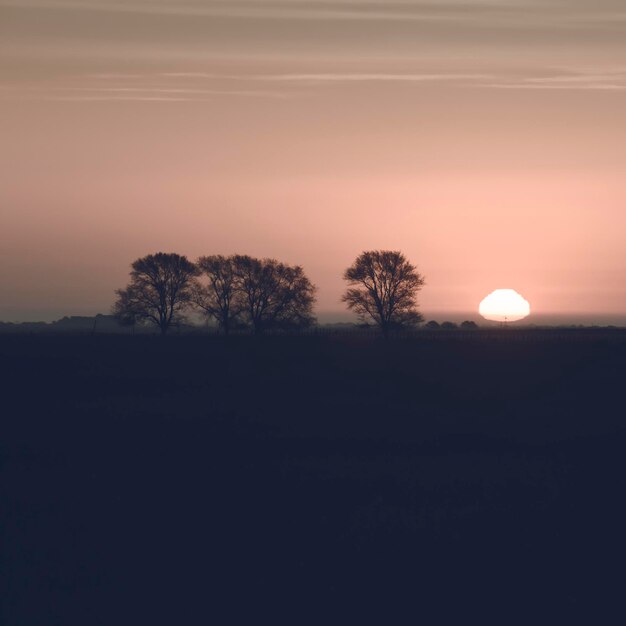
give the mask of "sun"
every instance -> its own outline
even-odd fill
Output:
[[[488,320],[503,322],[511,322],[523,319],[530,314],[530,307],[529,302],[513,289],[497,289],[484,298],[479,305],[479,312],[482,317]]]

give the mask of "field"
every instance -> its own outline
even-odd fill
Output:
[[[444,333],[384,340],[360,335],[266,337],[7,335],[0,337],[3,409],[1,440],[3,521],[2,530],[3,622],[6,626],[250,623],[356,623],[366,616],[380,623],[430,623],[494,617],[501,623],[564,622],[587,614],[600,624],[621,613],[626,551],[626,438],[624,400],[626,337],[624,331],[504,331]]]

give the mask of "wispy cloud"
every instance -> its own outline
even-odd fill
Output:
[[[425,73],[412,74],[378,73],[326,73],[314,74],[303,73],[301,74],[275,74],[251,76],[252,80],[287,82],[321,83],[362,82],[420,82],[443,81],[472,81],[490,79],[491,75],[477,74],[441,74],[435,73],[431,74]]]
[[[174,88],[135,86],[114,86],[110,87],[82,86],[47,87],[45,85],[26,88],[7,85],[0,85],[4,99],[15,99],[88,102],[93,101],[107,101],[178,102],[208,101],[216,97],[273,98],[285,98],[290,96],[281,92],[239,89],[222,89]]]
[[[571,84],[553,83],[535,84],[534,83],[514,83],[488,84],[483,86],[492,88],[503,89],[532,90],[578,90],[601,91],[622,91],[626,90],[626,85],[606,84]]]
[[[492,73],[447,73],[427,72],[405,73],[383,72],[334,72],[312,73],[225,74],[194,72],[173,72],[160,74],[161,77],[172,79],[189,79],[201,81],[221,80],[234,81],[251,84],[262,82],[290,85],[323,85],[363,83],[446,83],[466,87],[536,89],[594,89],[617,90],[626,89],[626,70],[604,71],[577,70],[570,69],[540,76],[530,74],[522,75],[512,75],[506,72]]]
[[[54,102],[101,102],[105,101],[114,102],[114,101],[125,102],[190,102],[192,99],[179,97],[178,98],[170,97],[142,96],[137,95],[133,96],[107,96],[103,95],[89,96],[60,96],[44,95],[37,98],[39,100]]]
[[[607,0],[576,0],[566,3],[555,0],[446,0],[207,0],[200,1],[186,0],[109,0],[0,0],[0,7],[32,8],[87,12],[127,13],[199,17],[203,16],[263,20],[300,19],[304,20],[399,21],[404,20],[433,21],[452,21],[461,20],[485,25],[490,23],[504,25],[530,21],[539,25],[549,20],[551,27],[567,27],[576,22],[601,23],[626,20],[626,11]]]
[[[285,93],[251,90],[200,89],[184,88],[163,88],[141,87],[67,87],[58,89],[64,91],[85,92],[143,94],[153,94],[176,95],[191,97],[197,96],[216,95],[250,96],[255,97],[285,97]]]
[[[606,72],[577,71],[564,74],[557,74],[550,76],[533,77],[533,76],[514,79],[502,79],[498,81],[489,83],[486,86],[502,89],[556,90],[579,90],[602,91],[621,91],[626,90],[626,72],[622,71]]]
[[[494,79],[495,75],[478,73],[430,73],[426,72],[410,73],[378,72],[365,72],[281,73],[240,73],[236,74],[226,73],[182,72],[164,72],[156,74],[92,74],[88,77],[104,80],[162,79],[206,81],[234,81],[254,83],[260,82],[277,83],[302,83],[307,84],[377,82],[412,83],[435,82],[472,82]]]
[[[534,75],[530,73],[515,75],[504,72],[489,74],[485,73],[391,72],[320,72],[284,73],[225,73],[186,71],[145,73],[99,73],[66,77],[65,84],[51,83],[44,81],[23,85],[0,84],[3,99],[43,99],[61,101],[90,101],[111,100],[153,102],[177,102],[208,101],[217,97],[244,98],[272,98],[281,99],[307,96],[325,89],[337,88],[348,89],[353,85],[378,84],[380,89],[400,88],[404,85],[430,85],[432,89],[439,85],[463,89],[554,90],[580,90],[614,92],[626,92],[626,70],[603,71],[577,70],[555,70],[553,74]]]

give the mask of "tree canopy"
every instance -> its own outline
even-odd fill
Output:
[[[239,281],[234,261],[232,256],[227,257],[222,255],[201,256],[196,263],[201,275],[207,279],[207,283],[197,285],[193,293],[193,302],[205,315],[215,320],[224,333],[228,334],[243,312],[243,301],[239,287]]]
[[[255,333],[259,334],[270,328],[299,328],[306,327],[314,323],[313,306],[315,299],[315,287],[305,274],[301,266],[291,266],[272,259],[258,259],[244,255],[235,255],[232,259],[244,319],[253,327]]]
[[[118,298],[113,307],[114,314],[124,323],[154,323],[160,330],[161,334],[166,334],[173,323],[182,321],[184,309],[189,305],[196,283],[195,278],[199,273],[198,267],[183,256],[173,253],[158,252],[138,259],[132,263],[131,279],[127,287],[116,291]]]
[[[423,318],[418,310],[417,297],[418,292],[424,284],[424,278],[402,253],[397,251],[376,250],[363,252],[344,273],[343,278],[348,282],[348,288],[342,298],[343,302],[365,322],[369,320],[377,324],[386,337],[391,329],[415,325],[421,322]]]

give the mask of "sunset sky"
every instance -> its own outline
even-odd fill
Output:
[[[423,311],[476,311],[483,296],[499,287],[511,287],[525,296],[535,313],[594,313],[626,316],[626,11],[624,0],[455,0],[221,0],[0,0],[0,320],[51,320],[62,316],[109,312],[115,289],[126,284],[131,260],[162,249],[188,255],[243,253],[301,264],[318,287],[318,313],[341,311],[342,272],[363,249],[401,249],[427,277],[420,301]]]

